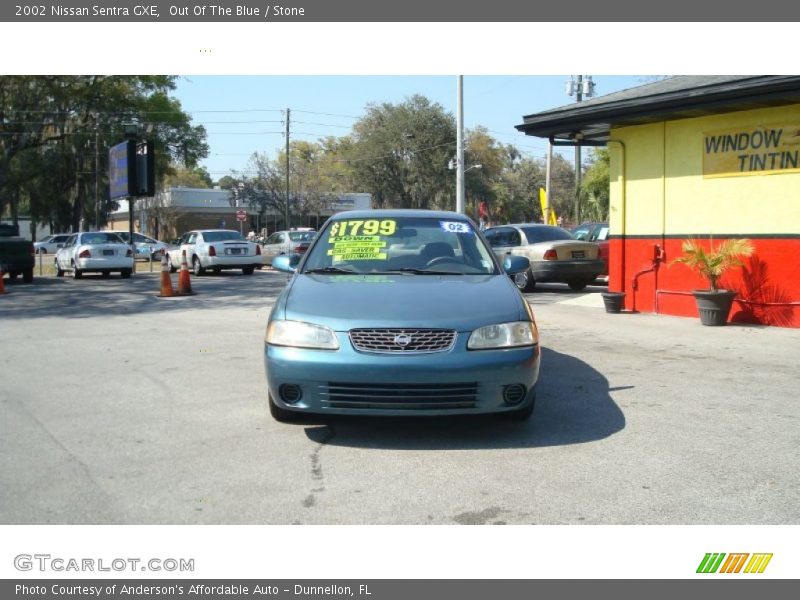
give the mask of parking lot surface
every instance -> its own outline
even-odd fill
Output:
[[[532,421],[518,424],[499,418],[386,419],[342,418],[279,425],[267,415],[262,341],[268,313],[288,276],[264,270],[248,277],[233,273],[191,279],[195,297],[159,300],[159,273],[138,274],[130,280],[88,277],[77,281],[36,276],[33,284],[10,283],[0,301],[0,521],[4,524],[429,524],[792,524],[800,522],[800,436],[797,382],[798,330],[749,326],[703,327],[698,320],[641,314],[605,314],[596,287],[574,293],[562,285],[545,286],[526,296],[534,307],[544,347],[537,405]]]

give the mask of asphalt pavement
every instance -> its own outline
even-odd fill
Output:
[[[138,274],[132,279],[88,277],[78,280],[36,277],[33,285],[6,282],[7,295],[0,296],[0,521],[4,524],[728,524],[794,524],[800,522],[800,434],[797,395],[800,330],[746,325],[702,327],[698,319],[642,314],[606,314],[596,287],[576,293],[563,286],[546,286],[527,296],[534,308],[544,349],[537,405],[532,421],[518,424],[498,418],[390,419],[341,418],[280,425],[267,415],[262,341],[268,312],[288,277],[264,270],[248,277],[237,272],[191,279],[196,297],[157,299],[159,273]]]

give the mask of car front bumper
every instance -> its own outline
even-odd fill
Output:
[[[347,333],[337,332],[340,347],[338,351],[294,348],[265,344],[265,365],[269,393],[276,405],[284,409],[307,413],[397,416],[444,415],[507,412],[524,408],[534,401],[540,361],[539,346],[495,350],[468,351],[465,347],[469,333],[459,334],[453,349],[443,352],[412,354],[358,352],[352,347]],[[504,395],[513,391],[518,402],[509,405],[504,399]],[[292,402],[286,402],[287,390],[293,400],[299,390],[300,398]]]

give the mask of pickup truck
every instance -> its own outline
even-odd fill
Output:
[[[14,279],[21,273],[25,283],[31,283],[33,279],[33,273],[35,262],[35,253],[33,243],[19,236],[18,227],[10,224],[0,224],[0,270],[3,274],[8,273],[9,278]]]

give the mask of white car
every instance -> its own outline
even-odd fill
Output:
[[[241,233],[233,230],[196,230],[184,233],[176,246],[171,247],[168,251],[168,258],[172,272],[180,268],[184,251],[187,263],[195,275],[202,275],[209,269],[215,272],[225,269],[241,269],[244,275],[251,275],[256,268],[261,268],[262,264],[261,248],[258,244],[245,240]]]
[[[53,254],[64,245],[65,241],[69,238],[69,234],[55,234],[53,235],[49,235],[39,241],[34,243],[35,252],[38,254]]]
[[[61,277],[68,271],[77,279],[87,272],[96,272],[106,276],[113,272],[119,272],[122,278],[129,278],[133,272],[134,262],[133,253],[129,246],[123,242],[121,238],[112,232],[81,232],[69,236],[62,247],[57,252],[55,256],[56,276]]]
[[[161,261],[162,253],[168,250],[168,244],[136,232],[133,232],[137,259],[151,259],[154,261]],[[129,232],[125,231],[114,231],[125,243],[129,243]]]

